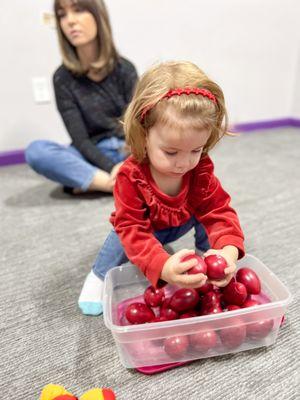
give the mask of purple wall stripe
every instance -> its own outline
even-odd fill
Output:
[[[299,128],[300,126],[300,119],[292,118],[290,120],[292,128],[293,127]]]
[[[236,124],[231,127],[231,131],[236,132],[250,132],[252,131],[269,129],[283,127],[293,127],[300,128],[300,119],[292,118],[282,118],[282,119],[262,121]],[[25,163],[24,150],[17,150],[13,151],[5,152],[0,153],[0,166],[12,165],[16,164]]]
[[[283,118],[281,119],[273,120],[261,121],[245,123],[236,124],[232,127],[232,131],[235,132],[247,132],[259,130],[270,129],[282,127],[300,127],[300,119],[290,118]]]
[[[15,164],[25,163],[24,150],[17,150],[13,151],[0,153],[0,166],[14,165]]]

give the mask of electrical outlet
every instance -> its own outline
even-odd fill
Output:
[[[34,99],[35,103],[39,104],[43,104],[51,102],[50,101],[50,94],[47,79],[44,77],[34,77],[36,78],[32,78],[32,83]]]
[[[56,23],[54,15],[54,13],[49,11],[43,11],[42,14],[41,19],[42,17],[42,23],[43,25],[53,29],[56,28]]]

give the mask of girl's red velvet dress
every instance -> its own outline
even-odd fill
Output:
[[[156,231],[182,225],[194,216],[205,228],[211,248],[220,249],[227,245],[233,245],[239,249],[239,259],[244,255],[243,235],[237,215],[230,205],[230,197],[214,174],[214,165],[209,156],[204,156],[196,167],[184,175],[180,193],[176,196],[169,196],[160,191],[152,178],[148,163],[139,163],[131,156],[124,162],[118,174],[114,192],[116,210],[112,214],[110,220],[121,241],[127,256],[131,262],[140,268],[153,285],[156,285],[159,278],[164,264],[170,256],[153,234]]]

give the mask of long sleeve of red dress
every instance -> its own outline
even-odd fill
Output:
[[[147,210],[147,206],[144,200],[140,195],[133,182],[120,171],[115,188],[114,193],[116,209],[113,220],[113,224],[117,234],[118,234],[128,259],[134,264],[138,266],[153,285],[156,285],[159,279],[163,265],[170,256],[164,249],[161,243],[154,236],[154,230]]]
[[[214,166],[209,157],[206,157],[195,175],[195,182],[192,197],[191,195],[194,210],[194,214],[197,220],[203,224],[210,242],[211,248],[220,249],[227,245],[233,245],[239,249],[239,258],[244,257],[244,247],[243,245],[244,237],[237,214],[230,204],[231,199],[228,193],[222,187],[219,180],[214,174]]]

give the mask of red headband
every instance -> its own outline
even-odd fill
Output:
[[[159,101],[165,98],[169,99],[170,97],[177,96],[181,96],[182,94],[191,95],[189,94],[201,95],[208,98],[216,104],[217,104],[217,102],[216,98],[209,90],[202,88],[185,88],[183,89],[180,88],[176,89],[172,89],[168,91],[165,95],[163,95]],[[143,123],[146,115],[154,106],[154,105],[146,107],[142,112],[140,121],[142,125]]]

